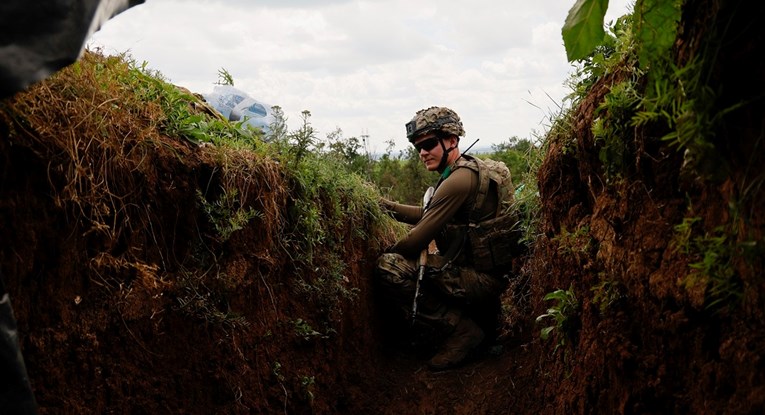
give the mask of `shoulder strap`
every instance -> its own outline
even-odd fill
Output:
[[[469,162],[462,165],[471,169],[477,172],[479,182],[474,205],[471,211],[469,219],[471,223],[476,223],[483,219],[485,219],[478,216],[483,209],[485,203],[490,192],[495,192],[497,197],[497,207],[493,217],[497,217],[501,215],[503,211],[503,207],[512,202],[512,183],[509,170],[503,162],[489,159],[484,160],[470,156]],[[495,183],[494,189],[491,188],[491,182]]]
[[[487,199],[488,194],[492,191],[491,186],[491,181],[495,182],[495,188],[492,190],[496,193],[498,204],[493,217],[499,216],[503,210],[503,206],[508,203],[508,198],[512,199],[512,183],[509,170],[506,165],[502,162],[489,159],[484,160],[465,154],[464,154],[447,170],[449,174],[460,168],[467,168],[476,172],[478,176],[478,187],[475,197],[475,201],[471,209],[468,220],[472,223],[477,223],[483,219],[479,215],[482,210]],[[439,184],[447,177],[442,176]]]
[[[481,218],[478,216],[483,207],[490,189],[490,182],[491,176],[488,172],[482,160],[472,156],[467,155],[463,155],[464,160],[459,160],[456,164],[454,169],[465,167],[475,171],[478,175],[478,188],[476,192],[474,205],[472,207],[469,216],[469,220],[472,224],[478,222]]]
[[[476,159],[476,163],[478,167],[478,172],[479,184],[473,209],[470,216],[472,222],[476,222],[480,219],[478,215],[484,205],[490,188],[490,177],[483,164],[479,159]]]

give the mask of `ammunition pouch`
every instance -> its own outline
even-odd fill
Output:
[[[470,249],[470,260],[475,270],[483,272],[498,272],[511,267],[513,259],[522,253],[524,249],[521,240],[524,234],[518,219],[514,214],[507,214],[475,224],[469,224],[467,230],[467,236]]]

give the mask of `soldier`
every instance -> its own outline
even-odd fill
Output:
[[[473,235],[471,229],[487,229],[502,216],[512,200],[512,186],[508,169],[503,163],[482,160],[460,153],[459,142],[465,131],[458,115],[447,107],[432,107],[418,111],[406,126],[407,138],[414,146],[427,169],[441,174],[432,197],[425,206],[405,205],[382,199],[381,206],[397,220],[413,225],[407,235],[392,246],[377,260],[377,277],[386,299],[405,316],[413,317],[413,323],[426,325],[445,337],[440,349],[427,363],[432,370],[442,370],[458,365],[483,342],[489,331],[493,331],[499,307],[499,297],[507,286],[507,261],[500,257],[509,253],[492,252],[480,238]],[[421,255],[434,239],[437,251]]]

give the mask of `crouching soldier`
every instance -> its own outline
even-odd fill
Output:
[[[479,159],[460,153],[459,142],[465,131],[458,115],[448,107],[432,107],[418,111],[406,127],[407,138],[414,146],[427,169],[441,174],[431,198],[422,206],[404,205],[383,199],[380,204],[395,219],[413,225],[407,235],[378,258],[376,274],[385,301],[418,326],[425,324],[445,339],[437,352],[427,363],[432,370],[442,370],[458,365],[474,350],[480,346],[495,327],[500,296],[506,287],[517,233],[515,216],[509,213],[513,191],[509,171],[503,163]],[[428,247],[434,239],[437,249],[428,253]]]

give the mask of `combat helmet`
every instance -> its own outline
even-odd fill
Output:
[[[452,110],[446,107],[433,107],[419,110],[412,119],[406,125],[406,132],[408,140],[413,143],[416,137],[434,131],[441,131],[450,134],[455,134],[458,138],[465,135],[465,132],[461,121],[458,115]]]

